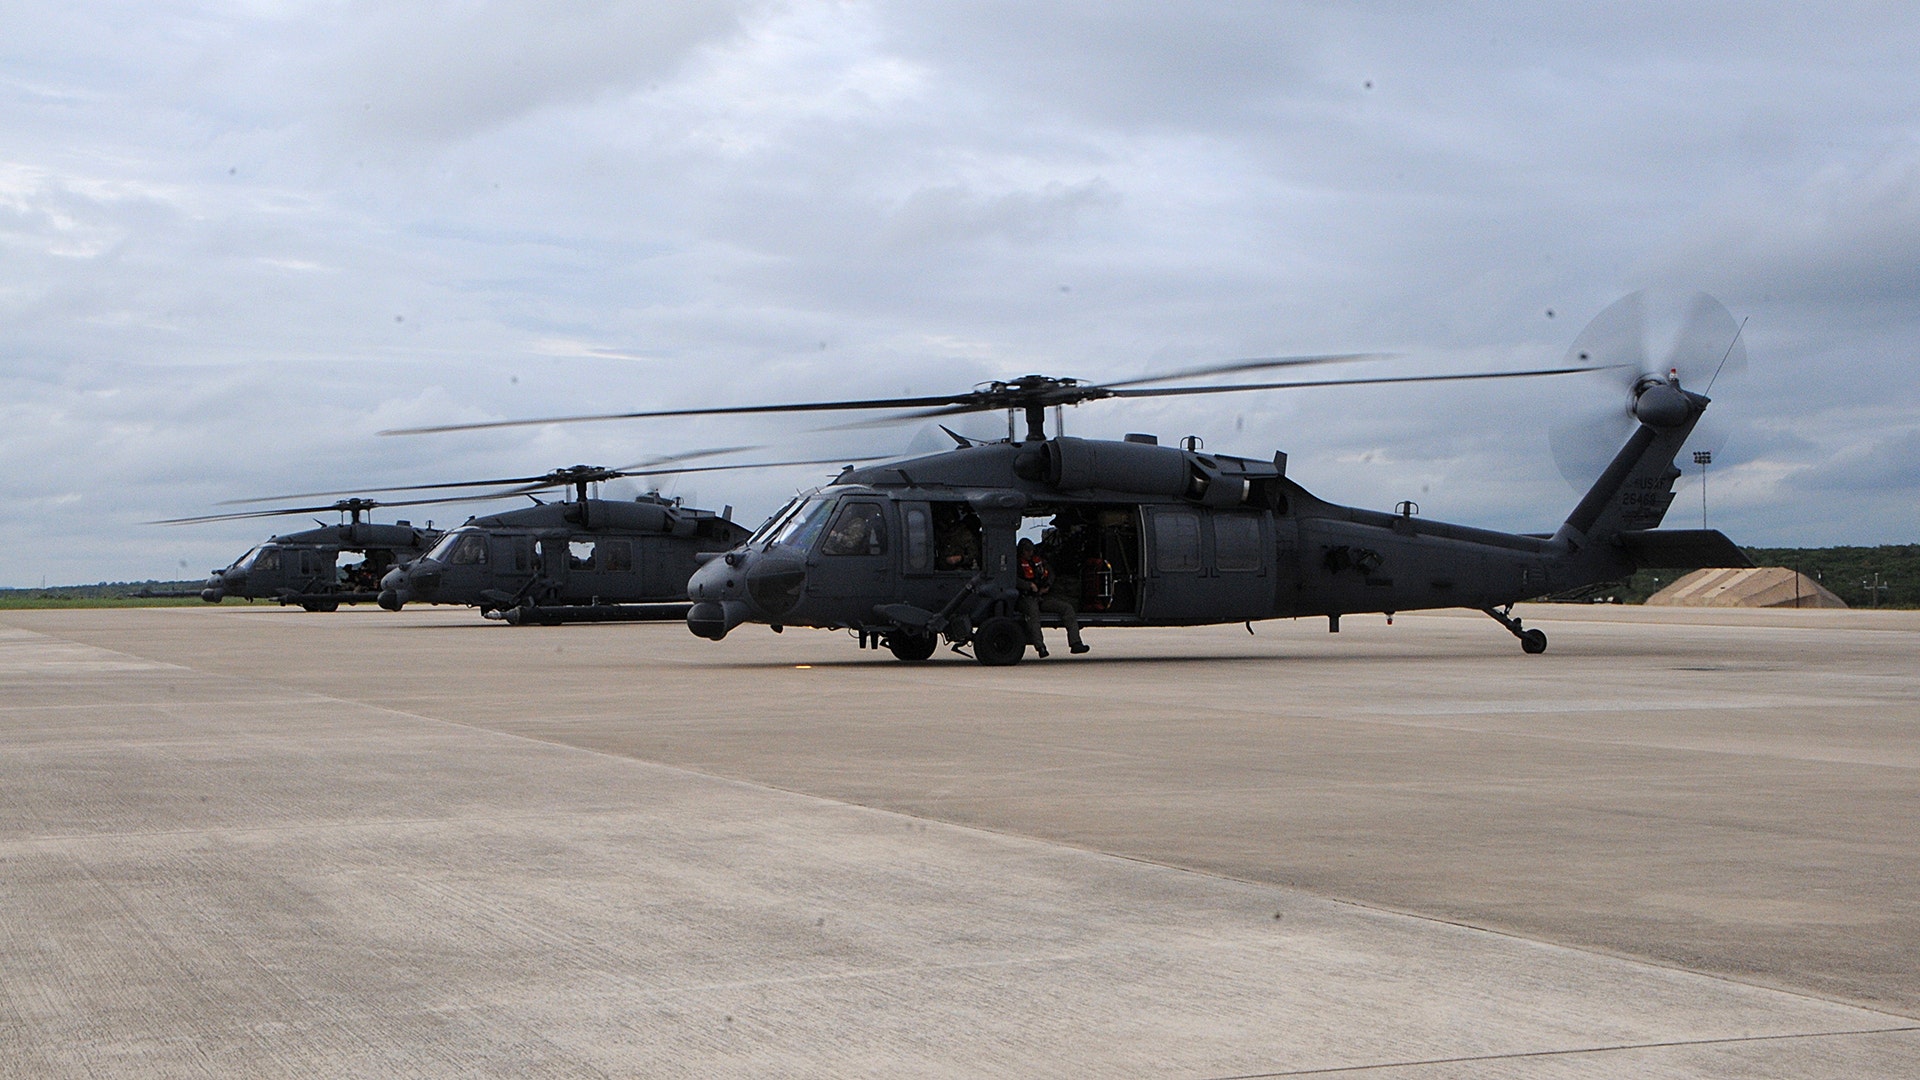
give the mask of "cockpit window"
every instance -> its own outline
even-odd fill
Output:
[[[771,535],[784,525],[792,515],[805,505],[806,499],[802,497],[793,499],[765,521],[745,542],[750,545],[757,543]]]
[[[480,565],[486,563],[487,553],[485,536],[477,531],[460,530],[447,534],[426,556],[448,565]]]
[[[832,506],[832,498],[815,497],[809,500],[801,511],[791,517],[789,521],[774,534],[771,543],[776,544],[787,544],[804,550],[810,548],[825,524]]]
[[[821,546],[823,555],[859,555],[882,554],[886,551],[885,520],[883,506],[874,502],[849,502],[841,509]]]

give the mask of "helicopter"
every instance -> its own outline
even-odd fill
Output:
[[[718,513],[692,508],[652,491],[629,501],[591,497],[593,486],[624,477],[844,463],[846,458],[698,466],[679,464],[690,458],[740,452],[752,447],[723,447],[663,457],[619,468],[575,464],[539,475],[361,489],[384,492],[442,492],[386,505],[416,505],[529,497],[535,505],[471,518],[457,528],[441,531],[413,559],[390,562],[378,578],[356,578],[358,599],[376,600],[385,610],[398,611],[411,602],[477,607],[483,616],[516,625],[683,617],[688,607],[684,589],[698,553],[724,550],[740,542],[749,531],[732,522],[730,506]],[[305,507],[176,520],[172,523],[303,512]],[[537,494],[555,487],[572,492],[571,500],[543,503]],[[337,495],[328,490],[235,501],[250,502]],[[452,489],[505,488],[473,494],[444,494]],[[358,496],[349,502],[363,506],[380,505]]]
[[[156,524],[184,524],[241,518],[337,511],[351,520],[298,532],[276,535],[250,549],[226,567],[213,569],[200,595],[205,602],[218,604],[229,596],[247,599],[272,599],[283,605],[298,605],[308,612],[331,612],[341,605],[375,602],[380,580],[389,570],[421,556],[441,539],[441,531],[399,520],[391,524],[376,524],[362,517],[383,503],[355,496],[324,506],[167,520]],[[338,559],[343,552],[361,554],[361,562],[342,567]]]
[[[731,521],[731,507],[717,513],[683,506],[680,501],[648,492],[631,501],[590,498],[589,486],[631,474],[620,470],[581,465],[548,473],[543,484],[571,486],[575,498],[473,518],[444,534],[435,547],[418,560],[389,570],[379,582],[378,604],[394,612],[411,602],[479,607],[482,615],[516,625],[683,617],[686,610],[685,587],[698,553],[723,551],[737,544],[749,531]]]
[[[744,623],[851,630],[862,648],[885,648],[902,661],[927,661],[942,643],[990,667],[1020,663],[1034,632],[1018,615],[1021,534],[1038,530],[1057,570],[1056,589],[1074,603],[1082,626],[1192,626],[1322,616],[1337,633],[1342,615],[1459,607],[1480,610],[1510,632],[1528,655],[1546,651],[1546,634],[1512,615],[1515,602],[1627,575],[1643,566],[1749,566],[1751,562],[1722,532],[1659,529],[1681,472],[1673,462],[1711,400],[1681,383],[1680,369],[1720,371],[1743,353],[1740,330],[1719,303],[1699,293],[1663,374],[1645,360],[1639,293],[1596,316],[1559,367],[1521,371],[1163,387],[1144,384],[1230,372],[1342,362],[1358,355],[1268,358],[1104,384],[1042,374],[994,382],[955,395],[658,411],[456,426],[462,428],[616,418],[910,408],[893,421],[1007,410],[1008,438],[984,443],[951,432],[955,447],[926,456],[844,471],[830,484],[795,498],[737,546],[705,558],[688,583],[688,629],[716,642]],[[1045,412],[1096,400],[1348,385],[1572,375],[1598,372],[1622,382],[1619,408],[1632,431],[1557,530],[1519,535],[1421,518],[1410,501],[1390,513],[1324,501],[1287,476],[1284,451],[1267,460],[1209,453],[1197,437],[1169,447],[1142,433],[1115,441],[1046,436]],[[1018,438],[1012,424],[1023,413],[1027,431]]]

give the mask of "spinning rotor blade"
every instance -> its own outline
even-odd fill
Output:
[[[1712,386],[1719,374],[1743,371],[1747,362],[1740,327],[1719,301],[1702,292],[1676,297],[1643,290],[1617,300],[1593,319],[1570,346],[1565,362],[1594,371],[1592,378],[1580,380],[1583,400],[1549,426],[1549,444],[1559,471],[1576,490],[1585,490],[1598,476],[1639,423],[1632,412],[1635,388],[1644,377],[1665,377],[1668,371],[1678,371],[1683,385],[1700,393]],[[1717,424],[1697,429],[1688,442],[1690,448],[1715,449],[1726,440]],[[1671,340],[1657,367],[1650,359],[1649,337]],[[1650,334],[1649,309],[1658,319],[1659,330]]]
[[[745,469],[769,469],[804,466],[839,465],[884,460],[902,455],[886,454],[851,457],[841,457],[794,461],[768,462],[661,469],[633,475],[674,475]]]
[[[179,525],[332,512],[370,511],[382,507],[399,507],[487,501],[505,497],[505,494],[481,494],[395,501],[349,500],[323,505],[249,511],[150,521],[144,524],[157,525]]]
[[[582,415],[384,430],[377,433],[383,436],[430,434],[549,424],[604,421],[611,420],[724,415],[737,415],[914,407],[950,403],[955,396],[944,396],[782,404],[750,406],[643,411],[614,414]]]
[[[1170,396],[1316,387],[1487,380],[1560,375],[1587,370],[1583,368],[1561,367],[1512,371],[1369,377],[1343,379],[1283,382],[1218,386],[1117,390],[1110,396],[1128,398]]]
[[[1064,401],[1044,403],[1076,404],[1081,401],[1111,398],[1146,398],[1318,387],[1486,380],[1573,374],[1590,370],[1584,367],[1560,367],[1500,372],[1482,372],[1403,376],[1385,376],[1324,380],[1307,380],[1261,383],[1158,388],[1120,388],[1123,384],[1080,388],[1066,393]],[[838,426],[845,428],[880,426],[897,422],[945,417],[1008,408],[1005,404],[972,402],[890,416]],[[1355,355],[1352,359],[1365,359],[1369,356]]]
[[[1137,386],[1151,383],[1257,370],[1265,370],[1390,358],[1396,354],[1380,353],[1354,353],[1285,357],[1252,358],[1215,365],[1101,384],[1108,389]]]
[[[1098,385],[1030,376],[1023,379],[995,383],[961,394],[631,412],[625,413],[569,416],[384,430],[380,435],[412,435],[605,420],[892,409],[928,409],[926,413],[906,413],[907,418],[994,410],[1025,405],[1026,397],[1046,383],[1047,404],[1074,404],[1082,400],[1110,396],[1108,389],[1225,373],[1344,362],[1381,358],[1391,354],[1357,353],[1254,358]]]
[[[355,495],[372,492],[400,492],[531,484],[550,479],[560,474],[556,472],[535,476],[410,485],[285,494],[224,501],[218,505],[242,505],[291,499],[315,498],[339,495]],[[711,448],[646,459],[611,471],[620,474],[650,466],[761,449],[760,445]],[[572,483],[570,479],[559,483]]]

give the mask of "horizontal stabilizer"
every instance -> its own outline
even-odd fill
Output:
[[[1720,531],[1702,530],[1639,530],[1621,532],[1615,542],[1626,551],[1638,567],[1647,568],[1749,568],[1755,565],[1745,553]]]

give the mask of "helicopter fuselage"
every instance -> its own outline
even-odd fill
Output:
[[[925,658],[937,638],[964,645],[991,620],[1012,618],[1020,582],[1016,545],[1023,535],[1040,542],[1055,572],[1053,593],[1072,603],[1083,626],[1182,626],[1325,615],[1337,630],[1339,615],[1459,607],[1484,610],[1514,632],[1531,653],[1544,648],[1545,637],[1497,611],[1516,601],[1624,576],[1658,553],[1704,560],[1744,558],[1719,534],[1651,533],[1673,499],[1673,456],[1707,402],[1673,384],[1650,397],[1669,408],[1646,421],[1565,524],[1553,534],[1512,534],[1420,518],[1407,503],[1399,514],[1339,505],[1315,497],[1285,475],[1285,455],[1263,461],[1160,445],[1143,435],[1122,442],[1062,438],[977,444],[898,464],[844,472],[834,483],[793,501],[740,546],[702,566],[689,583],[689,628],[717,641],[743,622],[856,630],[865,645],[886,644],[904,659]],[[1024,635],[996,653],[990,663],[1016,662]],[[976,646],[1011,640],[1004,625]]]
[[[721,551],[738,543],[747,531],[710,511],[689,509],[665,499],[645,497],[631,502],[595,499],[543,504],[476,518],[446,533],[435,547],[418,560],[390,572],[380,581],[380,605],[393,611],[414,603],[466,605],[515,622],[555,622],[608,618],[621,605],[685,604],[685,588],[699,552]]]
[[[227,597],[274,600],[284,605],[299,605],[311,611],[335,610],[340,604],[374,602],[382,575],[422,555],[440,539],[440,530],[415,527],[405,520],[389,525],[358,521],[275,536],[245,553],[227,567],[212,571],[200,595],[208,603],[218,603]],[[362,555],[361,561],[344,567],[339,564],[342,553]]]

